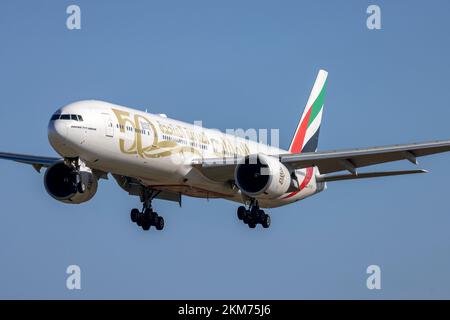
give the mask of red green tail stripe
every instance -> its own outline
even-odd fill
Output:
[[[291,148],[290,151],[292,153],[300,153],[301,151],[306,133],[307,128],[309,124],[309,120],[312,108],[309,108],[309,109],[300,126],[299,131],[298,131]]]
[[[311,124],[320,112],[323,106],[324,102],[325,90],[327,81],[326,80],[318,96],[311,107],[308,109],[307,113],[303,119],[299,129],[295,137],[292,145],[290,151],[292,153],[301,153],[305,138],[307,129]]]
[[[308,121],[308,126],[313,122],[316,117],[320,112],[324,104],[325,91],[327,82],[325,80],[325,82],[318,97],[316,99],[314,103],[313,103],[311,116],[309,122]]]

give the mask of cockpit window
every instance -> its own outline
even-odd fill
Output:
[[[54,114],[53,116],[52,114],[51,121],[59,120],[57,119],[64,120],[70,120],[79,121],[83,121],[83,119],[81,115],[71,114]]]

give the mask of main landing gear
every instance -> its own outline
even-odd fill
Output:
[[[87,187],[85,181],[83,181],[81,171],[80,169],[83,167],[85,168],[86,166],[83,161],[82,161],[78,158],[67,158],[63,161],[67,167],[72,168],[72,170],[70,174],[71,175],[71,179],[73,186],[73,190],[81,194],[82,194],[86,191]]]
[[[239,220],[241,220],[251,228],[255,228],[257,224],[261,224],[265,228],[269,228],[271,223],[271,219],[269,215],[259,208],[259,206],[256,200],[253,200],[250,204],[248,210],[244,206],[240,206],[237,210],[237,215]]]
[[[159,216],[157,212],[153,211],[151,203],[152,201],[159,193],[158,191],[149,191],[145,190],[143,195],[141,199],[143,203],[143,208],[141,212],[137,208],[132,209],[130,215],[131,221],[135,223],[139,226],[144,230],[149,230],[151,226],[155,226],[156,230],[162,230],[164,227],[164,221],[163,217]]]

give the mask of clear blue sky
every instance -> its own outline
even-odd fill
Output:
[[[46,126],[52,111],[75,100],[95,98],[168,115],[184,121],[202,120],[208,128],[280,128],[281,147],[287,147],[318,70],[322,67],[330,72],[319,149],[360,147],[450,138],[449,28],[450,3],[446,1],[190,1],[0,1],[0,150],[43,155],[56,155],[47,142]],[[129,221],[129,210],[139,205],[138,199],[127,195],[111,180],[101,182],[97,195],[87,204],[72,206],[56,202],[46,194],[41,175],[28,166],[1,160],[0,281],[0,298],[147,298],[151,299],[280,298],[294,299],[313,298],[450,298],[450,219],[448,182],[450,153],[420,159],[420,166],[432,172],[425,175],[330,183],[326,192],[293,205],[271,210],[272,228],[251,230],[235,218],[237,204],[220,200],[210,201],[184,198],[181,210],[176,204],[156,200],[154,204],[167,223],[163,232],[144,232]],[[383,30],[369,31],[366,27],[366,8],[371,2],[381,6]],[[72,263],[82,267],[82,291],[67,291],[65,270]],[[78,3],[82,13],[82,30],[70,31],[66,28],[66,6]],[[382,269],[382,291],[366,289],[366,268],[375,263]],[[384,166],[384,168],[412,168],[410,162]]]

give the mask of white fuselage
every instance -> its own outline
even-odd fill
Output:
[[[48,130],[49,140],[53,148],[64,158],[78,157],[90,168],[139,180],[143,185],[194,197],[215,198],[222,198],[238,202],[244,202],[245,198],[237,187],[227,181],[221,182],[210,180],[190,164],[196,159],[240,157],[252,154],[263,153],[269,155],[285,154],[289,151],[276,148],[238,137],[165,117],[101,101],[90,100],[73,103],[59,109],[56,113],[63,115],[76,115],[62,117],[55,121],[50,121]],[[259,201],[261,207],[276,207],[302,199],[322,190],[316,181],[317,167],[295,170],[301,189],[286,194],[275,199],[263,199]]]

